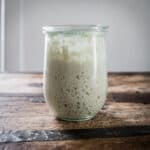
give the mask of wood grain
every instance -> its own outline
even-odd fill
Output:
[[[115,126],[136,125],[150,125],[150,106],[149,104],[137,103],[132,103],[122,102],[124,103],[118,102],[120,103],[112,102],[107,102],[103,109],[98,113],[96,117],[91,120],[77,123],[60,121],[56,120],[51,110],[50,112],[46,104],[46,103],[35,102],[27,98],[21,97],[17,98],[5,97],[4,98],[0,98],[0,130],[16,130],[14,129],[23,130],[39,130],[44,129],[42,130],[65,129],[69,129],[90,128],[115,127]]]
[[[121,138],[99,138],[95,139],[79,140],[58,141],[39,142],[29,142],[11,143],[6,143],[0,144],[0,149],[3,150],[121,150],[149,150],[150,148],[150,136],[144,136],[140,137],[131,137],[125,138],[127,137]]]
[[[110,99],[116,101],[138,102],[149,103],[150,101],[150,73],[140,74],[141,73],[135,74],[131,73],[125,74],[110,73],[109,76],[108,97],[109,101]],[[20,97],[22,96],[27,97],[43,97],[42,84],[42,74],[0,74],[0,96],[5,97],[9,97],[13,96]]]
[[[41,141],[54,141],[71,140],[84,139],[103,138],[123,137],[137,136],[141,136],[150,135],[150,126],[125,126],[123,127],[118,127],[104,128],[100,128],[82,129],[62,130],[44,130],[36,131],[38,130],[33,131],[29,130],[15,131],[6,131],[0,132],[0,143],[13,142],[22,142]]]
[[[132,125],[150,125],[150,107],[149,103],[147,104],[145,105],[142,100],[135,101],[138,99],[135,98],[133,102],[133,97],[129,97],[128,101],[124,99],[120,98],[118,102],[110,98],[112,96],[108,96],[108,100],[103,108],[93,120],[82,122],[76,123],[59,121],[55,119],[51,110],[49,111],[47,106],[43,98],[40,94],[42,94],[41,86],[35,86],[36,84],[41,85],[42,81],[42,74],[0,74],[0,82],[0,87],[3,89],[1,93],[5,93],[5,96],[0,94],[0,130],[15,130],[16,128],[19,130],[42,130],[40,129],[48,130],[59,129],[57,130],[64,129],[94,128],[111,127],[119,126]],[[118,93],[118,94],[127,95],[130,93],[135,94],[139,89],[139,94],[144,95],[144,90],[145,88],[148,95],[149,87],[150,75],[140,75],[142,74],[134,75],[125,74],[117,75],[111,74],[109,78],[109,86],[108,95]],[[22,95],[18,95],[23,93],[28,96]],[[148,103],[150,99],[145,99]],[[4,84],[4,90],[2,87]],[[10,95],[7,96],[8,92]],[[12,84],[8,83],[12,82]]]
[[[109,78],[108,97],[104,107],[99,112],[96,117],[91,120],[77,123],[60,121],[56,120],[52,110],[48,108],[43,97],[42,86],[42,74],[0,74],[0,141],[1,139],[0,149],[29,149],[33,150],[34,149],[38,150],[43,149],[92,149],[100,149],[100,147],[104,149],[150,149],[150,79],[150,73],[146,74],[142,74],[109,74]],[[53,132],[56,137],[56,133],[58,133],[56,140],[51,133],[49,140],[53,140],[48,142],[36,142],[37,140],[34,134],[29,138],[35,138],[32,142],[22,142],[28,140],[24,139],[18,143],[3,143],[5,142],[12,141],[8,138],[11,135],[8,133],[19,133],[23,139],[26,137],[29,132],[37,133],[41,136],[42,131],[46,131],[48,134]],[[71,130],[73,137],[65,138]],[[2,137],[7,136],[7,141],[2,141]],[[89,136],[93,139],[88,139]],[[75,139],[77,140],[70,140]]]

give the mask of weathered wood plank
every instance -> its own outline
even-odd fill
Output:
[[[29,129],[34,130],[38,130],[45,129],[43,130],[63,129],[86,128],[94,128],[109,127],[131,125],[150,125],[150,101],[149,97],[150,93],[150,74],[142,75],[144,74],[124,74],[120,74],[116,75],[112,73],[109,78],[108,101],[104,107],[96,117],[92,120],[84,122],[76,123],[68,123],[61,121],[57,121],[50,110],[50,113],[47,106],[44,102],[42,91],[42,74],[0,74],[0,130],[15,130],[16,128],[19,130],[24,130]],[[139,101],[137,98],[139,95]],[[135,103],[129,103],[133,101]],[[146,102],[149,105],[145,105]],[[139,102],[139,104],[136,103]]]
[[[145,150],[149,150],[150,148],[150,136],[144,136],[140,137],[131,137],[125,138],[127,137],[117,138],[100,138],[96,139],[80,140],[75,140],[61,141],[57,141],[39,142],[29,142],[11,143],[6,143],[0,144],[0,149],[3,150],[94,150],[101,150],[99,149],[106,150]]]
[[[128,102],[141,102],[147,104],[145,103],[150,103],[150,73],[144,74],[137,74],[131,73],[125,74],[121,73],[123,74],[110,74],[109,79],[108,97],[109,100],[112,100],[118,102],[123,102],[121,101]]]
[[[0,132],[0,143],[9,142],[22,142],[41,141],[50,141],[69,140],[85,139],[100,138],[109,138],[120,137],[141,136],[150,135],[150,126],[123,126],[125,127],[120,127],[102,128],[85,129],[81,129],[63,130],[49,130],[33,131],[29,130],[17,131],[6,131]]]
[[[108,96],[109,100],[120,101],[140,102],[146,103],[150,103],[150,73],[146,73],[148,74],[109,74],[109,79]],[[20,96],[29,97],[34,97],[38,96],[42,97],[43,96],[42,87],[42,74],[0,74],[0,96],[3,97],[12,96],[16,97]]]
[[[43,93],[42,90],[41,86],[42,82],[42,74],[0,74],[0,97],[2,93],[2,96],[8,93],[8,95],[12,95],[13,97],[13,93],[15,95],[22,93],[20,94],[23,94],[23,96],[27,94],[27,95],[34,94],[34,95],[38,94],[38,95]]]
[[[102,110],[98,113],[96,117],[91,120],[77,123],[60,121],[56,120],[52,111],[48,109],[43,97],[42,86],[42,74],[0,74],[0,129],[1,137],[8,133],[18,133],[22,138],[30,131],[34,133],[39,133],[40,136],[42,132],[55,133],[59,133],[61,140],[66,140],[67,141],[35,142],[30,143],[26,142],[16,143],[0,144],[0,149],[38,149],[47,149],[48,146],[54,149],[67,149],[71,148],[78,149],[80,148],[85,149],[95,149],[100,149],[100,147],[108,149],[150,149],[150,136],[141,136],[144,135],[149,135],[150,121],[150,74],[110,74],[109,77],[108,100]],[[69,130],[72,130],[71,136],[76,141],[63,138],[69,134],[65,134]],[[83,139],[84,137],[88,138],[98,138],[100,139],[78,140],[81,137],[77,136],[80,135]],[[119,138],[117,136],[134,136],[136,135],[142,135],[137,137]],[[79,135],[72,134],[76,132],[80,131]],[[54,140],[50,133],[51,140]],[[39,139],[33,136],[36,141]],[[57,136],[56,140],[60,140],[58,138],[59,136]],[[86,136],[85,135],[84,130],[86,130]],[[109,138],[111,137],[117,137],[115,138]],[[8,134],[6,137],[9,138]],[[128,130],[128,126],[130,129]]]
[[[120,103],[112,102],[107,102],[103,109],[98,113],[96,117],[91,120],[77,123],[60,121],[56,120],[52,111],[49,111],[48,106],[44,103],[37,103],[31,100],[31,101],[27,98],[22,97],[16,98],[5,97],[4,99],[0,98],[0,130],[17,130],[15,129],[22,130],[48,130],[59,129],[57,130],[64,129],[69,129],[90,128],[115,127],[115,126],[136,125],[150,125],[150,104],[134,103],[124,103],[118,102]]]

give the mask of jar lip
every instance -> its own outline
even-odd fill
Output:
[[[94,31],[103,32],[107,32],[109,27],[110,26],[103,26],[98,24],[96,25],[57,25],[45,26],[42,28],[44,33],[51,32],[56,32],[71,31]]]

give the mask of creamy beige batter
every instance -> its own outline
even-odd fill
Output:
[[[58,118],[64,119],[75,120],[82,120],[86,119],[91,118],[97,113],[104,104],[106,96],[107,79],[105,62],[103,38],[102,37],[96,38],[91,34],[83,35],[76,35],[72,36],[56,34],[49,39],[47,49],[45,65],[44,87],[44,91],[46,99],[50,106],[54,109],[56,114]],[[98,40],[100,41],[93,41]]]

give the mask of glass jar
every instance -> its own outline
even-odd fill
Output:
[[[68,25],[64,26],[54,26],[42,27],[45,34],[45,49],[44,72],[44,95],[46,100],[48,104],[55,112],[57,118],[62,120],[71,121],[78,121],[87,120],[93,118],[100,110],[104,104],[106,98],[107,82],[107,78],[105,48],[104,36],[107,29],[107,27],[96,25]]]

